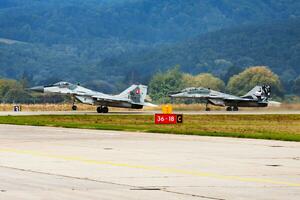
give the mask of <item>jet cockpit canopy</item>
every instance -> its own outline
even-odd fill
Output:
[[[191,88],[187,88],[181,91],[184,92],[191,94],[206,94],[210,93],[210,89],[205,88],[201,87],[195,88],[197,87],[189,87]]]

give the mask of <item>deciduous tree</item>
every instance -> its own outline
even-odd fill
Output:
[[[183,82],[185,87],[204,87],[209,88],[220,91],[223,90],[224,90],[225,86],[224,82],[220,79],[216,77],[211,74],[207,73],[203,73],[195,76],[188,74],[184,74],[183,77]]]
[[[167,103],[171,100],[168,96],[169,93],[173,91],[177,91],[183,88],[182,74],[179,70],[179,66],[176,66],[165,72],[158,72],[158,73],[154,75],[149,84],[149,89],[150,97],[151,97],[153,101],[161,103]]]
[[[235,75],[232,77],[230,79],[227,86],[227,91],[234,94],[239,95],[243,95],[249,91],[254,87],[257,85],[270,85],[272,89],[272,91],[273,97],[278,96],[282,96],[283,92],[282,85],[280,80],[278,76],[269,69],[268,67],[264,66],[258,66],[254,67],[251,67],[245,70],[239,74]]]

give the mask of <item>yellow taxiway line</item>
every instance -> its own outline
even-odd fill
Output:
[[[27,155],[35,157],[40,157],[58,159],[68,161],[74,161],[87,164],[96,165],[105,165],[117,167],[121,167],[135,169],[141,169],[150,171],[154,171],[164,173],[181,174],[185,175],[189,175],[197,177],[209,177],[217,179],[226,180],[232,180],[245,182],[256,183],[263,183],[288,186],[296,187],[300,187],[300,183],[295,183],[276,180],[267,179],[259,178],[250,178],[235,176],[222,175],[214,173],[209,173],[197,171],[172,168],[141,165],[136,165],[123,163],[119,163],[107,161],[102,161],[70,156],[58,155],[43,153],[35,151],[24,150],[10,149],[0,149],[0,153],[13,153],[21,155]]]

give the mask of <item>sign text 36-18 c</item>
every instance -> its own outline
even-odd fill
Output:
[[[183,119],[183,116],[179,114],[155,114],[155,124],[173,124],[182,123]]]

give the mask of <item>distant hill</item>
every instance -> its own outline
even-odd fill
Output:
[[[147,83],[151,75],[158,70],[164,70],[175,64],[181,64],[182,70],[194,73],[205,71],[212,72],[220,76],[232,65],[243,67],[254,64],[267,65],[281,75],[286,81],[300,73],[296,66],[299,61],[299,47],[298,39],[299,33],[300,1],[292,0],[196,0],[49,0],[45,1],[33,0],[0,0],[0,38],[4,38],[0,44],[0,77],[13,78],[17,79],[25,77],[33,84],[43,84],[63,79],[74,82],[80,82],[92,85],[101,89],[118,90],[125,87],[129,83],[138,82]],[[279,24],[277,20],[286,20]],[[15,43],[6,41],[20,41]]]
[[[294,0],[205,0],[198,1],[192,0],[82,0],[49,0],[45,1],[31,0],[0,0],[0,37],[36,43],[47,43],[47,44],[71,42],[70,40],[101,38],[116,38],[128,40],[138,40],[154,42],[172,42],[197,36],[199,34],[243,24],[256,23],[300,17],[300,1]]]
[[[234,66],[243,68],[258,65],[264,65],[268,66],[286,82],[290,81],[300,75],[300,70],[299,66],[300,60],[300,19],[293,19],[275,23],[246,26],[246,25],[230,29],[226,29],[206,34],[191,40],[181,43],[158,48],[157,49],[136,55],[108,59],[98,64],[98,66],[108,70],[123,69],[118,71],[121,74],[129,74],[136,73],[136,78],[143,77],[156,71],[168,69],[170,67],[179,64],[182,70],[190,73],[211,72],[221,77],[226,71],[230,67]]]

